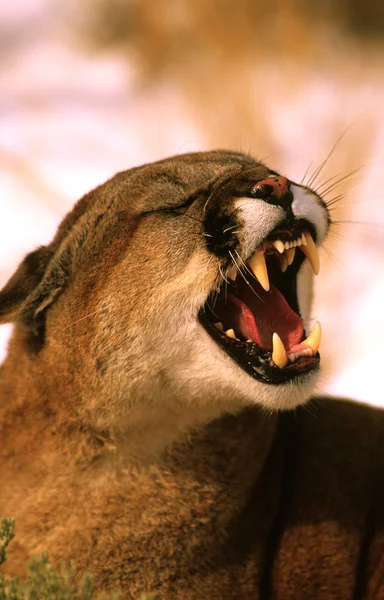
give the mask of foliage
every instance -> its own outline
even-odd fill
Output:
[[[12,578],[0,575],[0,600],[118,600],[122,597],[118,593],[107,594],[95,594],[92,576],[88,574],[84,575],[79,584],[75,575],[75,569],[73,565],[69,566],[54,567],[49,561],[48,553],[44,553],[42,556],[33,558],[29,566],[25,581],[20,581],[16,578]],[[7,548],[14,536],[15,523],[13,519],[5,518],[0,520],[0,566],[7,560]],[[139,600],[152,600],[149,596],[143,595]]]

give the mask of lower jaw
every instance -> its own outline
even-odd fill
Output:
[[[246,343],[229,338],[224,335],[220,335],[217,330],[211,322],[206,320],[201,316],[200,321],[203,326],[216,343],[246,372],[253,378],[269,385],[278,385],[290,382],[294,382],[307,377],[309,373],[318,371],[320,364],[320,356],[318,352],[315,356],[302,356],[292,363],[288,363],[286,367],[280,368],[273,364],[271,356],[271,350],[261,347],[254,343]]]

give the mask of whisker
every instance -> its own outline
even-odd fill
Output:
[[[238,223],[234,225],[223,230],[223,233],[225,233],[233,229],[234,229],[240,225]],[[235,233],[237,232],[232,232]]]
[[[197,218],[190,215],[185,211],[185,212],[181,213],[183,212],[178,213],[178,216],[184,216],[202,224],[205,222]]]
[[[349,242],[353,242],[353,240],[352,239],[347,237],[343,235],[338,232],[334,231],[329,231],[328,236],[334,237],[336,238],[345,240]]]
[[[321,178],[323,179],[319,181],[319,185],[313,190],[320,195],[321,195],[321,191],[320,193],[321,188],[328,184],[339,176],[341,174],[336,174],[332,176],[327,178],[328,179]]]
[[[321,194],[323,196],[330,192],[337,186],[342,182],[356,175],[360,172],[361,172],[364,167],[364,165],[353,170],[336,181],[332,183],[329,187],[322,191]]]
[[[300,183],[302,185],[304,185],[305,178],[306,178],[308,174],[313,163],[313,161],[311,161],[308,166],[306,170]]]
[[[225,277],[222,271],[221,266],[220,264],[219,266],[219,270],[223,280],[224,280],[224,282],[228,284],[228,280]]]
[[[312,398],[310,402],[308,402],[302,406],[302,409],[308,413],[311,417],[318,419],[318,415],[312,409],[312,406],[310,409],[310,407],[312,402]],[[313,407],[313,408],[317,408],[315,407]]]
[[[205,282],[206,277],[208,269],[213,261],[215,260],[213,256],[210,256],[207,261],[206,260],[205,267],[203,273],[203,277],[202,288],[204,291],[206,287]]]
[[[244,269],[253,277],[255,277],[253,273],[246,264],[241,257],[236,249],[233,251],[235,251],[237,255],[239,260],[242,264]],[[253,288],[252,286],[245,276],[242,269],[241,268],[240,273],[243,278],[252,291],[261,302],[264,302]]]
[[[317,178],[320,174],[341,141],[344,137],[350,128],[351,126],[350,124],[344,131],[337,139],[327,156],[315,171],[312,176],[309,182],[308,183],[308,187],[312,187],[315,183]]]
[[[379,228],[384,227],[384,223],[371,222],[365,221],[344,220],[333,220],[332,219],[331,224],[339,225],[344,224],[361,225],[370,226],[381,227]]]
[[[341,193],[333,197],[329,200],[324,202],[326,203],[327,208],[334,205],[335,204],[340,200],[345,197],[345,193]]]
[[[112,305],[112,301],[109,305],[101,307],[94,311],[89,313],[82,317],[72,322],[63,328],[59,330],[59,332],[63,332],[82,321],[87,319],[93,316],[98,314],[107,308],[111,307]]]
[[[322,249],[339,268],[342,267],[344,268],[342,269],[348,268],[348,265],[342,261],[337,257],[328,249],[324,246],[322,246]]]
[[[340,205],[339,205],[334,208],[328,210],[333,210],[348,209],[352,206],[361,205],[361,198],[357,199],[351,200],[348,200],[348,204]],[[382,201],[382,197],[380,196],[376,196],[378,197],[371,197],[364,199],[364,204],[375,202]],[[350,192],[361,189],[361,186],[356,186],[354,187],[349,189],[349,193]],[[330,201],[326,201],[326,205],[328,206],[328,202],[332,201],[334,199],[330,199]]]

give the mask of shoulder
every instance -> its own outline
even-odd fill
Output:
[[[370,453],[375,449],[380,450],[377,460],[383,455],[384,429],[384,410],[379,408],[344,399],[339,399],[328,397],[313,398],[308,405],[298,408],[294,414],[294,420],[301,437],[309,447],[315,447],[319,450],[337,450],[340,458],[345,455],[345,459],[358,461],[375,459],[375,455]]]
[[[296,469],[306,471],[327,486],[333,476],[337,478],[338,486],[346,486],[350,491],[359,489],[370,484],[384,473],[384,410],[344,399],[328,398],[313,398],[308,405],[299,407],[294,413],[284,415],[283,419]]]

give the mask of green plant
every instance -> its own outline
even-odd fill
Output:
[[[86,573],[79,582],[74,565],[55,567],[49,561],[48,553],[34,557],[29,565],[25,581],[0,575],[0,600],[122,600],[119,593],[105,594],[98,593],[94,590],[93,577]],[[0,522],[0,566],[7,560],[7,548],[14,536],[15,522],[12,518],[2,518]],[[155,600],[151,596],[144,594],[138,600]]]
[[[29,565],[25,581],[20,581],[16,578],[12,578],[0,575],[0,600],[118,600],[122,597],[117,593],[108,594],[97,594],[94,589],[92,575],[85,574],[78,584],[75,571],[74,565],[55,568],[49,561],[48,552],[42,555],[34,557]],[[7,560],[7,548],[14,536],[15,523],[14,519],[4,518],[0,520],[0,566]],[[139,600],[155,600],[149,596],[145,594]]]
[[[14,519],[5,518],[0,520],[0,566],[4,563],[7,557],[7,553],[6,551],[7,547],[14,536],[14,531],[15,523]]]

